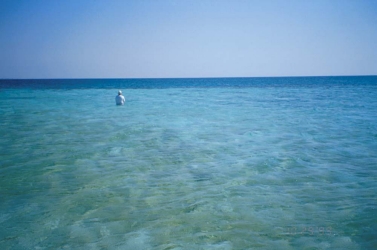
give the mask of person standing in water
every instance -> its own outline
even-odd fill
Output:
[[[124,105],[125,101],[125,97],[122,95],[122,91],[120,89],[118,92],[118,95],[115,97],[116,105]]]

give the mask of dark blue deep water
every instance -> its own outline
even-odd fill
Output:
[[[244,78],[178,78],[156,79],[26,79],[4,80],[0,80],[0,88],[14,88],[43,89],[115,89],[149,89],[172,88],[239,88],[262,87],[285,87],[289,86],[296,87],[319,87],[350,86],[357,85],[355,86],[377,85],[377,76],[337,76],[335,77],[266,77]]]

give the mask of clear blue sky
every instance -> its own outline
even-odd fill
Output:
[[[0,0],[0,78],[113,78],[188,77],[285,76],[341,75],[377,75],[377,0],[174,0],[28,0]]]

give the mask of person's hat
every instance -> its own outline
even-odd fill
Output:
[[[121,89],[120,91],[119,89],[118,94],[120,94],[121,96],[122,92]]]

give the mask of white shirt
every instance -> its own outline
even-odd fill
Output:
[[[115,97],[116,103],[116,105],[124,105],[125,101],[125,99],[123,95],[118,95]]]

